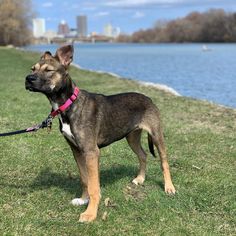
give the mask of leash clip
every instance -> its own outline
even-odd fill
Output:
[[[48,132],[50,132],[52,128],[52,124],[53,118],[50,114],[46,120],[47,124],[46,123],[47,127]]]
[[[51,131],[53,118],[50,114],[46,119],[46,120],[43,121],[41,127],[42,128],[47,128],[48,132],[50,132]]]

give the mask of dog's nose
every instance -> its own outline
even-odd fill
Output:
[[[32,74],[33,75],[29,75],[26,77],[26,81],[28,81],[28,82],[36,80],[38,78],[36,76]]]

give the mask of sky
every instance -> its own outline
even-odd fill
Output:
[[[76,28],[76,15],[87,15],[88,21],[88,31],[89,33],[93,32],[102,33],[105,25],[110,23],[115,27],[119,27],[122,33],[126,33],[129,34],[138,30],[150,28],[154,25],[157,20],[171,20],[179,17],[183,17],[193,11],[203,12],[212,9],[217,9],[221,8],[228,12],[236,12],[236,0],[92,0],[32,0],[33,4],[33,8],[38,18],[45,18],[46,22],[46,30],[50,30],[57,31],[58,25],[62,20],[66,21],[70,28]]]

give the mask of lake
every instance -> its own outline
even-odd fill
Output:
[[[92,44],[82,43],[77,43],[75,47],[74,63],[78,64],[85,69],[110,72],[117,74],[122,77],[142,81],[167,85],[182,95],[194,98],[206,100],[223,105],[236,108],[236,44],[208,44],[207,47],[210,50],[204,50],[203,44],[119,44],[97,43]],[[57,45],[34,45],[26,47],[26,49],[36,51],[48,51],[55,52]]]

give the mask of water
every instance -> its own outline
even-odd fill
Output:
[[[212,50],[203,52],[202,48],[202,44],[109,44],[97,43],[95,44],[75,44],[75,51],[74,62],[87,69],[103,71],[115,73],[123,77],[143,81],[164,84],[172,88],[182,95],[205,100],[231,107],[236,108],[236,44],[212,44],[206,45]],[[27,49],[39,51],[50,51],[55,52],[57,45],[39,45],[26,47]]]

